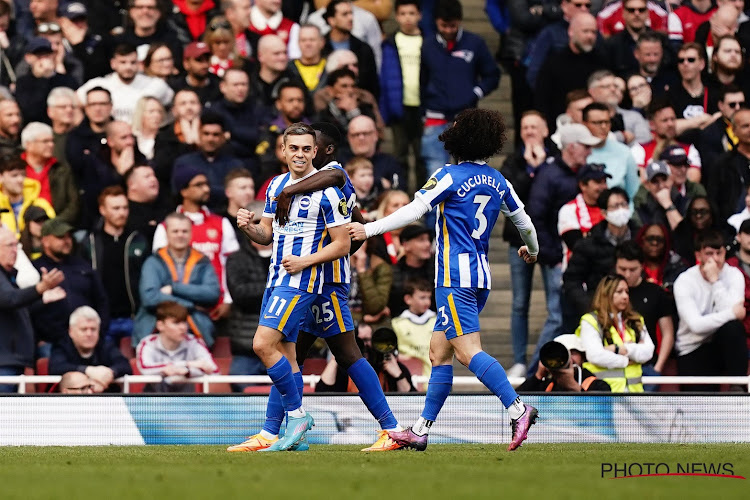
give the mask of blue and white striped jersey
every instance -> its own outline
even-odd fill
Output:
[[[515,193],[510,183],[496,170],[482,162],[463,162],[457,165],[447,165],[436,172],[416,195],[432,209],[437,207],[436,232],[436,287],[491,288],[490,266],[487,257],[490,235],[501,211],[508,217],[525,207]]]
[[[281,263],[285,255],[307,256],[319,251],[326,243],[327,229],[349,223],[351,219],[346,201],[338,188],[333,187],[325,190],[294,197],[291,205],[289,221],[285,226],[279,226],[277,220],[273,220],[273,250],[267,283],[267,287],[287,286],[312,293],[320,293],[324,281],[321,265],[310,267],[294,275],[288,275]],[[277,177],[270,183],[266,193],[266,201],[263,217],[274,218],[276,207],[276,197],[288,183],[296,182],[287,173]]]
[[[350,271],[349,254],[339,259],[331,262],[323,263],[324,283],[350,283]],[[351,216],[352,211],[356,203],[356,195],[352,184],[347,174],[342,166],[337,162],[333,161],[322,167],[321,170],[330,169],[338,169],[343,172],[346,178],[346,183],[341,190],[347,205],[349,215]],[[324,245],[330,243],[330,238],[326,238]]]

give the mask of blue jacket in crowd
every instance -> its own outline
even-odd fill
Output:
[[[499,84],[500,70],[483,39],[477,35],[462,29],[458,33],[453,49],[448,52],[445,40],[439,35],[425,37],[422,48],[420,81],[421,103],[425,110],[444,114],[446,119],[452,120],[455,115],[462,110],[475,107],[480,99],[497,88]]]
[[[379,106],[381,115],[386,125],[390,125],[403,117],[403,79],[400,59],[395,42],[395,34],[382,42],[382,59],[380,77],[380,91]]]

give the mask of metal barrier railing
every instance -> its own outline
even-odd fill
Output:
[[[693,385],[716,384],[745,385],[750,390],[750,376],[723,376],[713,377],[681,376],[644,376],[642,380],[643,384],[653,384],[657,385],[668,384]],[[181,377],[168,377],[170,383],[179,383],[202,384],[202,393],[209,393],[211,384],[227,383],[268,385],[272,383],[270,377],[261,375],[205,375],[198,377],[189,378]],[[44,384],[57,384],[62,376],[54,375],[19,375],[17,376],[0,376],[0,384],[19,385],[18,394],[27,394],[27,385]],[[165,378],[158,375],[126,375],[114,381],[123,385],[123,393],[130,394],[130,384],[161,383]],[[465,389],[483,389],[484,385],[474,376],[456,376],[453,380],[453,386]],[[319,375],[304,375],[303,382],[314,389],[320,379]],[[414,385],[425,384],[429,381],[429,377],[416,375],[411,378]],[[525,381],[524,377],[508,377],[511,384],[516,387]]]

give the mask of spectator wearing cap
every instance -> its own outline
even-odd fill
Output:
[[[570,313],[577,318],[590,311],[592,298],[599,283],[614,267],[616,246],[635,237],[637,228],[630,219],[632,212],[628,195],[622,188],[616,187],[603,191],[597,202],[605,219],[593,227],[587,237],[578,241],[574,247],[567,267],[563,275],[563,290],[566,305],[571,308]]]
[[[82,255],[92,266],[102,279],[110,303],[110,320],[109,329],[102,332],[106,339],[117,341],[122,337],[130,336],[133,329],[133,319],[138,309],[139,301],[138,287],[142,265],[150,250],[145,237],[140,231],[127,227],[129,212],[129,203],[125,193],[121,186],[108,186],[98,195],[98,208],[101,215],[101,220],[82,242]]]
[[[25,226],[21,233],[19,241],[23,251],[29,260],[34,260],[42,255],[41,232],[41,228],[44,222],[49,219],[47,212],[41,207],[32,205],[28,207],[24,215]]]
[[[687,213],[687,208],[693,198],[706,195],[705,189],[701,184],[687,180],[688,159],[684,149],[681,145],[669,146],[660,156],[661,161],[649,163],[645,170],[646,182],[642,184],[634,198],[634,215],[633,219],[637,225],[654,224],[664,225],[674,231]]]
[[[726,252],[724,238],[720,232],[710,229],[701,233],[697,238],[695,258],[698,263],[681,274],[676,280],[674,286],[674,295],[680,320],[675,343],[679,376],[716,376],[724,374],[731,376],[747,376],[747,336],[742,321],[746,319],[745,298],[745,278],[741,270],[726,263]],[[718,385],[683,386],[683,390],[718,390]],[[730,389],[746,390],[746,388],[730,387]]]
[[[529,375],[533,375],[538,359],[538,354],[540,347],[561,333],[563,318],[561,302],[561,283],[563,254],[562,240],[558,231],[558,220],[559,212],[563,205],[575,199],[578,193],[577,173],[585,164],[592,146],[600,142],[583,124],[569,124],[560,128],[561,154],[556,157],[548,158],[544,164],[538,168],[532,183],[527,205],[529,214],[537,230],[540,250],[538,260],[545,286],[547,317],[533,359],[527,367]],[[526,311],[519,310],[517,314],[527,315]]]
[[[54,55],[55,71],[60,74],[65,74],[71,77],[75,83],[76,88],[84,82],[84,66],[83,62],[70,52],[65,44],[64,36],[59,22],[54,22],[44,22],[39,24],[36,29],[36,35],[49,41]],[[16,73],[19,77],[25,74],[29,70],[29,66],[26,61],[22,61],[16,68]]]
[[[565,349],[568,354],[568,361],[565,365],[548,368],[539,360],[534,374],[526,379],[516,390],[526,392],[586,392],[590,391],[611,392],[609,384],[603,380],[599,379],[587,369],[582,367],[586,360],[584,347],[580,337],[574,334],[565,334],[557,337],[543,346],[545,352],[549,351],[554,352],[554,348],[560,350]],[[552,346],[559,343],[559,346]]]
[[[584,124],[595,137],[599,138],[599,143],[593,147],[592,151],[587,159],[587,163],[594,163],[605,164],[607,173],[612,176],[608,181],[608,187],[620,187],[628,193],[629,198],[633,197],[637,191],[640,184],[637,166],[628,146],[619,142],[610,134],[612,127],[612,121],[610,109],[606,104],[595,102],[585,107],[583,113]]]
[[[390,311],[391,317],[396,317],[408,308],[404,300],[404,293],[407,284],[417,278],[428,279],[431,283],[434,279],[433,232],[424,225],[415,223],[407,226],[400,232],[400,243],[404,254],[393,267],[393,278],[388,307]],[[435,311],[434,297],[431,307]]]
[[[718,206],[718,219],[727,220],[730,216],[743,210],[745,206],[745,195],[750,184],[750,173],[748,173],[748,162],[750,162],[750,109],[740,109],[733,115],[733,130],[738,140],[737,144],[733,150],[726,153],[718,158],[710,171],[706,173],[707,177],[705,182],[710,200]]]
[[[110,92],[112,103],[112,109],[111,113],[116,119],[131,123],[137,102],[141,97],[148,96],[157,98],[163,106],[168,107],[173,99],[174,92],[165,81],[159,78],[146,76],[138,71],[138,58],[136,46],[123,43],[118,43],[114,48],[110,63],[113,72],[103,77],[93,78],[85,83],[76,90],[80,100],[85,103],[88,91],[96,87],[102,87]],[[157,0],[142,0],[146,2],[154,2]]]
[[[224,193],[224,180],[227,174],[234,169],[243,168],[244,164],[240,159],[233,155],[227,146],[230,135],[223,116],[210,110],[203,113],[200,120],[198,146],[197,151],[180,156],[174,162],[171,185],[174,193],[180,192],[175,183],[185,169],[196,168],[206,174],[211,190],[208,206],[213,210],[218,210],[226,204],[226,197]]]
[[[59,22],[63,36],[71,48],[72,55],[79,61],[84,62],[83,82],[106,75],[110,71],[109,56],[111,41],[110,36],[94,33],[89,26],[89,13],[87,7],[81,2],[71,2],[61,8]]]
[[[37,311],[45,308],[36,308],[41,299],[45,303],[51,300],[50,292],[57,295],[57,299],[61,299],[62,292],[58,287],[65,277],[63,273],[53,266],[43,272],[41,281],[34,285],[21,288],[16,281],[17,272],[14,267],[17,257],[18,249],[15,235],[6,228],[0,227],[0,328],[3,333],[0,337],[0,372],[4,375],[21,375],[26,367],[32,366],[34,359],[34,333],[31,320],[31,307]],[[2,384],[0,388],[0,392],[16,392],[16,386]]]
[[[178,75],[173,77],[168,80],[169,85],[176,93],[182,90],[187,89],[191,90],[197,94],[201,103],[215,102],[221,98],[220,81],[218,77],[209,71],[211,52],[208,46],[205,42],[191,42],[185,48],[183,55],[183,67],[185,71],[185,75]]]
[[[226,262],[228,255],[240,249],[236,234],[229,220],[210,211],[207,206],[211,193],[211,188],[208,176],[196,166],[189,165],[184,168],[176,169],[173,179],[174,192],[180,195],[182,202],[176,209],[177,213],[184,215],[192,222],[191,245],[207,257],[220,281],[221,298],[218,305],[211,310],[210,317],[215,321],[228,317],[232,300],[226,284]],[[160,224],[155,231],[152,247],[153,252],[157,253],[168,244],[167,224]]]
[[[615,273],[624,277],[628,285],[630,300],[633,310],[643,317],[644,324],[655,346],[654,357],[649,361],[642,364],[643,374],[647,376],[657,376],[661,374],[667,361],[671,355],[674,344],[674,327],[673,316],[675,312],[674,300],[670,293],[659,285],[644,279],[644,252],[636,241],[631,240],[618,245],[615,251]],[[645,385],[645,391],[650,392],[658,390],[658,385]]]
[[[219,6],[220,1],[216,0],[173,0],[173,5],[171,10],[167,16],[167,23],[170,29],[176,33],[177,37],[182,44],[189,44],[200,39],[208,27],[208,22],[216,16],[221,15],[221,10]]]
[[[67,334],[70,314],[79,307],[87,305],[95,309],[101,318],[101,331],[107,331],[109,324],[109,304],[106,291],[99,276],[85,260],[73,252],[73,240],[71,234],[74,228],[66,222],[58,219],[49,219],[42,226],[42,255],[32,263],[43,275],[45,270],[56,268],[65,273],[65,279],[61,285],[67,294],[64,299],[49,305],[33,317],[34,325],[37,335],[37,339],[49,343],[60,342]]]
[[[54,87],[66,87],[74,89],[78,86],[76,82],[70,75],[59,73],[55,65],[55,53],[49,41],[45,38],[37,37],[31,40],[27,46],[24,60],[30,66],[30,71],[24,75],[19,76],[16,85],[16,98],[20,107],[24,110],[24,119],[28,122],[36,121],[47,122],[46,107],[47,96]]]
[[[39,182],[40,186],[39,196],[51,204],[57,217],[71,224],[75,224],[78,218],[79,206],[79,198],[78,189],[70,166],[62,163],[53,155],[55,147],[53,129],[48,125],[37,122],[31,122],[23,130],[20,138],[25,151],[20,158],[26,162],[26,176]]]
[[[688,178],[694,182],[700,182],[701,174],[701,159],[697,149],[692,144],[678,143],[676,139],[676,114],[673,105],[663,97],[653,101],[646,110],[653,139],[649,142],[641,144],[636,144],[631,147],[632,154],[642,172],[650,162],[660,159],[660,154],[673,146],[679,146],[683,148],[690,168],[687,172]]]
[[[0,222],[19,237],[25,226],[24,214],[30,206],[37,206],[43,209],[51,219],[55,216],[55,211],[51,204],[41,196],[41,187],[40,182],[26,176],[27,167],[25,161],[18,157],[9,157],[0,161],[0,209],[5,209],[0,215]]]
[[[163,228],[166,245],[147,258],[143,265],[139,287],[141,302],[140,308],[136,316],[132,339],[134,347],[144,338],[153,333],[157,322],[156,309],[162,303],[168,301],[176,302],[189,310],[188,318],[189,332],[201,339],[210,347],[213,343],[214,327],[207,311],[215,306],[220,297],[219,280],[209,259],[199,251],[191,247],[192,234],[195,229],[190,219],[184,214],[176,212],[168,215],[159,227]],[[197,180],[207,186],[204,176]]]
[[[750,307],[750,220],[745,220],[740,225],[736,239],[738,246],[738,250],[734,256],[727,258],[726,263],[740,270],[744,278],[745,284],[745,297],[744,306],[746,310]],[[750,350],[750,316],[746,316],[742,321],[745,330],[747,346]]]
[[[597,201],[602,192],[607,189],[607,179],[612,178],[605,170],[605,166],[600,164],[586,164],[578,170],[576,177],[579,191],[575,198],[561,207],[558,214],[558,232],[563,241],[563,271],[566,266],[573,248],[580,239],[588,235],[592,227],[603,220],[603,215]]]

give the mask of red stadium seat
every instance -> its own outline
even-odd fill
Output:
[[[27,384],[25,389],[26,393],[31,393],[42,392],[35,387],[35,384]],[[35,374],[34,370],[31,368],[27,367],[24,371],[24,375],[31,376]]]
[[[328,362],[325,358],[312,358],[305,361],[303,367],[303,375],[321,375],[326,366]]]
[[[44,376],[49,375],[49,358],[39,358],[36,363],[36,375]],[[43,393],[48,391],[49,384],[36,384],[36,392]],[[27,392],[32,392],[28,390],[28,385],[27,388]]]
[[[132,337],[124,337],[120,339],[119,348],[121,352],[126,358],[130,360],[135,358],[135,350],[132,344]]]
[[[133,383],[129,384],[129,388],[130,386],[129,393],[142,393],[145,386],[145,384],[139,383],[134,384]],[[132,357],[129,361],[134,375],[139,375],[141,374],[138,368],[136,359]]]
[[[215,357],[214,360],[217,365],[219,369],[219,374],[224,375],[229,375],[230,366],[233,358],[229,357],[230,358]],[[209,387],[209,393],[231,393],[231,387],[229,383],[212,383]]]
[[[675,358],[669,358],[666,362],[662,371],[662,376],[678,376],[677,367],[677,363]],[[680,386],[677,384],[660,384],[659,388],[659,392],[678,392]]]
[[[410,371],[412,376],[418,375],[422,375],[424,370],[424,365],[421,359],[404,356],[399,356],[398,361],[405,365]],[[426,384],[418,384],[414,386],[418,390],[425,390],[425,387],[420,387]]]
[[[267,395],[270,393],[271,385],[256,385],[247,387],[243,391],[243,393],[248,394],[263,394]]]
[[[212,347],[211,352],[215,360],[218,360],[218,358],[231,358],[232,354],[231,353],[230,341],[229,337],[216,337],[214,345]]]

